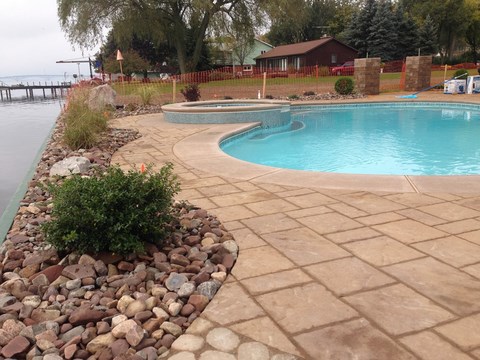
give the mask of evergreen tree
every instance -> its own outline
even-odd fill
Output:
[[[480,19],[474,19],[469,26],[466,33],[465,40],[468,45],[469,45],[472,59],[472,62],[476,64],[478,60],[478,50],[480,47]]]
[[[418,39],[418,27],[409,14],[405,12],[404,6],[400,3],[397,7],[395,13],[396,28],[397,36],[395,58],[399,60],[399,59],[403,59],[408,56],[414,55],[417,53],[418,45],[417,47]]]
[[[382,0],[377,5],[375,14],[372,20],[372,24],[369,29],[369,35],[367,39],[368,43],[369,55],[371,57],[380,57],[384,61],[390,61],[395,59],[397,43],[397,32],[395,28],[395,19],[392,10],[392,3],[388,0]]]
[[[417,45],[421,50],[421,54],[427,55],[436,54],[438,51],[438,31],[437,26],[431,17],[427,15],[422,26],[419,28],[418,35],[418,40]]]
[[[376,0],[367,0],[363,8],[358,12],[352,16],[352,20],[348,29],[347,34],[347,41],[352,47],[356,48],[359,52],[360,57],[366,57],[370,50],[369,41],[370,35],[371,33],[372,21],[375,14],[377,5]]]

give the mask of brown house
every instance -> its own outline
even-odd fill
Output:
[[[306,66],[335,66],[343,64],[344,62],[353,60],[358,54],[357,50],[339,41],[332,37],[324,37],[317,40],[293,44],[278,46],[269,51],[264,53],[256,58],[256,68],[262,71],[274,70],[279,71],[286,71],[289,69],[293,69],[297,70]]]

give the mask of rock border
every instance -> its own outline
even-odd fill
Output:
[[[208,304],[225,280],[237,257],[238,246],[216,217],[186,203],[176,203],[174,221],[170,224],[171,232],[161,249],[149,243],[145,254],[123,257],[112,254],[100,254],[96,256],[58,253],[51,245],[44,243],[40,225],[50,219],[52,207],[50,195],[45,186],[46,181],[59,181],[49,177],[50,168],[60,160],[73,156],[81,156],[89,159],[92,165],[84,176],[93,176],[96,168],[102,170],[109,166],[112,154],[120,147],[140,136],[136,131],[110,128],[96,148],[71,152],[62,142],[63,124],[59,117],[54,131],[37,167],[6,239],[0,247],[0,273],[3,282],[0,286],[0,358],[33,359],[86,359],[93,356],[98,359],[151,359],[165,353],[175,341],[199,315]]]

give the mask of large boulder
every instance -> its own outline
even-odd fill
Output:
[[[94,88],[90,91],[88,102],[88,107],[93,110],[102,110],[106,107],[115,107],[116,103],[115,101],[116,93],[110,85],[106,84],[105,85],[101,85]]]
[[[84,157],[70,157],[58,162],[54,164],[50,170],[50,176],[68,176],[74,174],[82,174],[87,173],[89,169],[91,164],[89,159]]]

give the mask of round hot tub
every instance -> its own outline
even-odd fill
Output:
[[[264,128],[277,127],[290,124],[290,102],[286,101],[272,100],[218,100],[216,101],[208,101],[190,102],[170,104],[162,107],[166,120],[173,123],[210,124],[241,123],[260,122]]]

